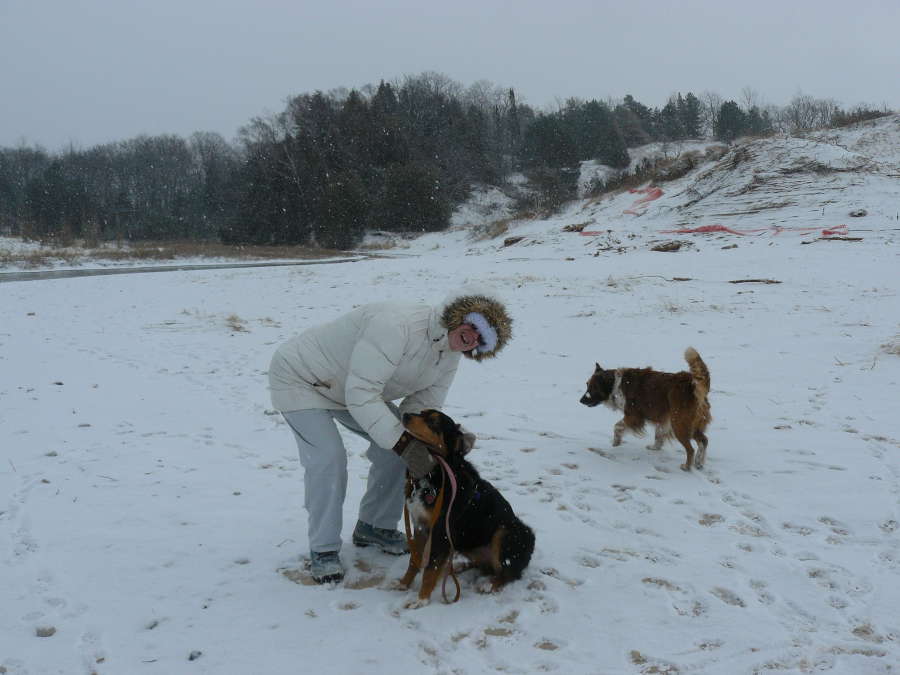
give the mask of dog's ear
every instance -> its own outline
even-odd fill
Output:
[[[603,370],[599,364],[595,362],[595,373],[602,372]]]
[[[448,451],[444,438],[445,434],[438,433],[426,424],[424,419],[421,414],[416,415],[405,415],[403,421],[403,425],[407,432],[415,438],[425,444],[434,453],[446,458]]]
[[[453,444],[452,453],[459,457],[465,456],[466,452],[465,445],[463,436],[460,432],[454,435],[454,440]]]

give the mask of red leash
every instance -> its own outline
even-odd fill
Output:
[[[445,476],[449,479],[451,490],[451,495],[445,519],[445,529],[450,547],[449,564],[448,574],[444,576],[442,584],[442,596],[446,602],[451,603],[458,601],[461,595],[461,588],[453,568],[453,556],[455,552],[450,527],[450,516],[457,492],[457,481],[455,475],[444,458],[436,454],[432,454],[440,463]],[[456,586],[456,595],[452,601],[447,600],[446,588],[447,576],[451,576]]]
[[[447,514],[445,520],[445,526],[449,543],[450,541],[451,551],[454,547],[449,524],[450,513],[457,493],[457,483],[455,475],[445,460],[440,455],[433,455],[441,464],[446,476],[449,478],[451,489],[451,497],[448,505]]]

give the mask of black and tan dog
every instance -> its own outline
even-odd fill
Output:
[[[438,581],[452,569],[452,554],[457,551],[469,559],[470,565],[490,576],[490,586],[484,589],[493,593],[509,582],[520,578],[532,555],[535,542],[534,531],[517,517],[509,503],[491,483],[481,477],[475,468],[465,457],[465,445],[460,427],[448,416],[436,410],[426,410],[419,414],[405,413],[401,422],[409,433],[427,445],[431,451],[445,461],[455,476],[456,492],[451,504],[451,485],[440,465],[424,478],[416,480],[407,474],[406,489],[406,503],[409,520],[408,531],[410,555],[409,568],[397,584],[400,588],[408,589],[422,568],[423,576],[418,598],[406,605],[411,608],[427,605]]]
[[[587,385],[587,390],[580,400],[582,404],[592,407],[602,403],[625,414],[614,428],[613,446],[620,446],[625,429],[641,435],[646,421],[656,425],[655,443],[649,449],[659,450],[664,442],[673,436],[685,447],[686,461],[680,468],[689,472],[692,465],[701,470],[705,462],[708,440],[704,433],[711,419],[708,397],[710,386],[709,370],[695,349],[689,346],[684,355],[691,372],[665,373],[646,368],[622,368],[606,371],[598,363]],[[698,443],[696,459],[692,439]]]

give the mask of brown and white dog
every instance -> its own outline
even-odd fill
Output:
[[[587,390],[580,400],[582,404],[592,407],[602,403],[613,409],[624,413],[623,418],[615,424],[612,446],[620,446],[625,429],[642,436],[646,421],[656,425],[655,443],[649,449],[660,450],[664,441],[674,437],[685,447],[686,461],[680,468],[689,472],[692,465],[701,470],[705,462],[708,440],[704,433],[711,420],[709,401],[710,377],[708,368],[695,349],[690,347],[683,353],[691,372],[666,373],[647,368],[622,368],[606,371],[598,363],[587,385]],[[692,440],[698,443],[696,459]]]

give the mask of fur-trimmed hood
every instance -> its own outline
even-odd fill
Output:
[[[480,290],[466,290],[451,296],[444,302],[441,312],[441,324],[448,331],[455,329],[464,323],[473,323],[466,317],[474,312],[481,315],[487,322],[496,334],[496,346],[491,351],[480,351],[476,349],[462,353],[465,357],[478,361],[488,358],[493,358],[498,352],[502,350],[512,337],[512,320],[502,302],[490,291]]]

